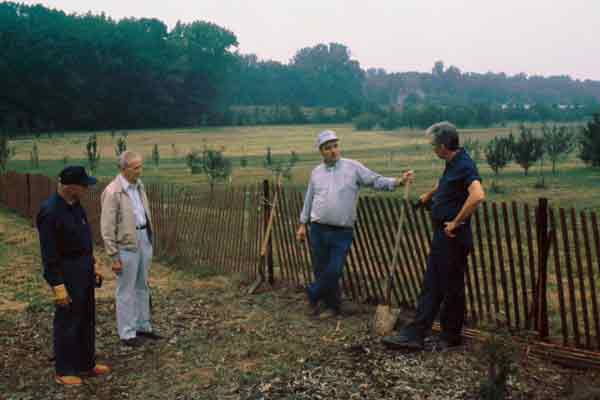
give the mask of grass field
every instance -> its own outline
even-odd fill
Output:
[[[214,127],[194,129],[152,130],[128,131],[128,148],[143,153],[146,158],[145,181],[190,185],[207,181],[205,175],[191,175],[184,162],[184,156],[192,149],[201,150],[205,147],[224,150],[224,155],[232,160],[234,167],[232,184],[252,183],[271,176],[271,172],[262,166],[267,147],[271,147],[275,159],[288,159],[292,149],[301,159],[294,168],[290,184],[304,188],[311,170],[320,160],[315,147],[316,134],[326,128],[336,130],[341,140],[343,156],[359,160],[372,169],[385,175],[394,176],[409,168],[415,169],[416,175],[413,197],[433,186],[443,169],[443,162],[435,157],[422,130],[401,129],[394,131],[355,131],[350,124],[334,125],[270,126],[240,127]],[[488,191],[488,199],[498,201],[520,201],[532,203],[539,197],[548,197],[552,205],[600,210],[600,170],[587,167],[573,154],[559,164],[559,174],[552,177],[550,164],[547,160],[543,170],[546,186],[543,190],[535,187],[542,169],[537,165],[532,167],[527,178],[517,164],[511,163],[501,173],[497,180],[502,190],[501,194]],[[84,150],[89,132],[38,138],[40,166],[34,170],[30,164],[30,153],[33,143],[32,139],[12,141],[17,154],[9,163],[9,168],[19,171],[56,175],[64,165],[64,156],[68,157],[68,163],[85,163]],[[96,175],[108,178],[117,173],[115,151],[116,139],[107,132],[97,132],[102,159]],[[466,129],[461,131],[461,139],[473,139],[485,142],[497,135],[507,135],[511,128],[491,128],[487,129]],[[485,186],[489,188],[495,177],[485,161],[480,159],[478,164]],[[161,160],[159,168],[153,166],[150,155],[155,144],[159,146]],[[245,155],[249,166],[241,169],[239,160]]]

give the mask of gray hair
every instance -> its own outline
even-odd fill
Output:
[[[448,150],[457,150],[459,147],[459,135],[456,126],[451,123],[447,121],[443,121],[432,125],[426,130],[426,134],[433,136],[433,144],[445,145]]]
[[[138,153],[131,151],[127,150],[120,154],[118,158],[118,165],[121,170],[122,170],[128,167],[129,165],[133,160],[142,159],[142,156]]]

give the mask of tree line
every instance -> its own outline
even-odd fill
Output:
[[[454,66],[446,68],[441,61],[436,62],[430,73],[411,72],[389,73],[382,69],[363,69],[345,45],[337,43],[321,44],[299,49],[288,63],[260,59],[254,54],[241,54],[237,51],[238,39],[234,33],[213,23],[202,21],[178,23],[170,30],[160,19],[128,18],[116,21],[103,14],[70,14],[41,6],[5,2],[0,4],[0,126],[11,134],[53,130],[84,129],[88,130],[211,125],[237,125],[355,121],[357,126],[393,129],[399,126],[423,127],[442,119],[454,120],[458,126],[488,126],[506,121],[573,121],[589,117],[598,107],[600,96],[600,82],[574,80],[567,76],[549,77],[518,75],[464,73]]]

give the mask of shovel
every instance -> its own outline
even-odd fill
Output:
[[[398,317],[398,310],[392,310],[391,305],[391,294],[393,283],[393,272],[397,268],[399,248],[402,237],[403,226],[405,218],[406,208],[405,204],[408,204],[410,188],[410,182],[406,181],[404,196],[405,201],[401,209],[401,213],[395,237],[395,242],[391,266],[391,271],[387,278],[386,291],[383,304],[379,304],[376,308],[375,314],[372,323],[372,330],[375,335],[386,336],[392,332],[396,324]]]

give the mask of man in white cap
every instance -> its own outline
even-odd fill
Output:
[[[340,301],[339,280],[342,275],[346,257],[353,239],[353,227],[356,217],[356,207],[359,191],[362,186],[370,186],[377,190],[393,191],[396,187],[413,180],[413,170],[404,172],[401,178],[384,177],[370,170],[358,161],[342,158],[338,137],[333,130],[325,130],[318,135],[317,146],[322,158],[323,162],[313,169],[306,193],[299,226],[296,234],[298,241],[305,241],[307,232],[307,225],[310,224],[310,242],[313,254],[313,266],[315,281],[306,288],[312,315],[324,318],[340,315]],[[320,314],[321,303],[327,308]]]

